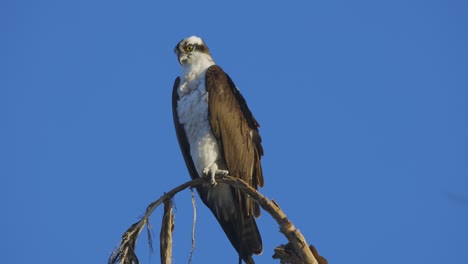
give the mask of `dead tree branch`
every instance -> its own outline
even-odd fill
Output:
[[[172,199],[164,200],[164,213],[161,227],[160,238],[160,252],[161,264],[171,264],[172,254],[172,235],[174,227],[174,217],[172,203]]]
[[[285,215],[276,202],[270,200],[240,179],[229,176],[216,176],[217,183],[225,183],[237,188],[258,202],[258,204],[274,218],[279,225],[281,233],[283,233],[290,243],[298,259],[298,263],[315,264],[319,264],[302,234]],[[119,246],[115,249],[108,262],[110,264],[138,264],[139,262],[135,252],[135,247],[138,236],[143,228],[148,222],[150,216],[160,204],[171,199],[175,195],[179,192],[190,187],[195,188],[207,183],[203,177],[186,182],[166,193],[148,206],[145,215],[137,222],[132,225],[123,235]],[[173,243],[168,241],[171,237],[166,236],[164,243]],[[170,263],[170,259],[166,258],[166,262],[161,262],[166,264]],[[171,231],[174,226],[172,221]]]

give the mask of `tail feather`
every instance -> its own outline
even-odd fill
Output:
[[[205,188],[199,188],[198,191],[201,198],[204,203],[212,212],[220,224],[231,243],[245,263],[249,264],[254,263],[252,256],[254,254],[258,255],[262,253],[263,249],[261,236],[259,231],[253,214],[249,215],[241,211],[240,207],[235,205],[231,199],[231,204],[221,203],[218,191],[223,190],[220,188],[223,184],[221,183],[216,186],[217,190]]]
[[[245,219],[244,218],[242,229],[242,241],[244,241],[243,245],[246,244],[244,248],[244,250],[248,250],[248,252],[253,253],[257,255],[261,254],[263,251],[263,249],[261,237],[254,217],[250,216]]]
[[[219,218],[215,215],[225,233],[228,237],[231,243],[238,253],[241,258],[247,263],[254,263],[252,256],[253,254],[260,255],[263,251],[262,241],[254,216],[249,216],[242,218],[232,218],[227,221]]]

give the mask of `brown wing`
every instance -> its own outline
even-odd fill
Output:
[[[209,114],[209,120],[211,124],[213,133],[217,139],[220,150],[231,176],[237,177],[243,180],[256,189],[263,186],[264,182],[260,160],[263,154],[263,150],[261,144],[261,138],[258,132],[259,125],[253,116],[244,99],[229,76],[218,66],[214,65],[207,69],[205,83],[208,94]],[[239,193],[236,193],[243,211],[248,215],[252,215],[259,216],[260,212],[258,205],[250,199]]]

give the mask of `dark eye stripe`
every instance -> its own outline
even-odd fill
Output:
[[[203,53],[210,54],[210,52],[207,46],[203,44],[193,44],[194,48],[194,49],[191,51],[196,50]],[[182,40],[176,45],[175,50],[182,52],[186,51],[186,47],[191,44],[189,44],[187,43]]]
[[[209,54],[210,53],[209,50],[206,45],[200,44],[195,44],[194,46],[194,50],[196,50],[200,52]]]

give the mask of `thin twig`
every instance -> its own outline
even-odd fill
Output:
[[[197,216],[196,211],[195,197],[193,187],[191,190],[192,198],[193,214],[192,233],[192,241],[190,254],[188,263],[191,264],[195,248],[195,232],[196,220]]]

